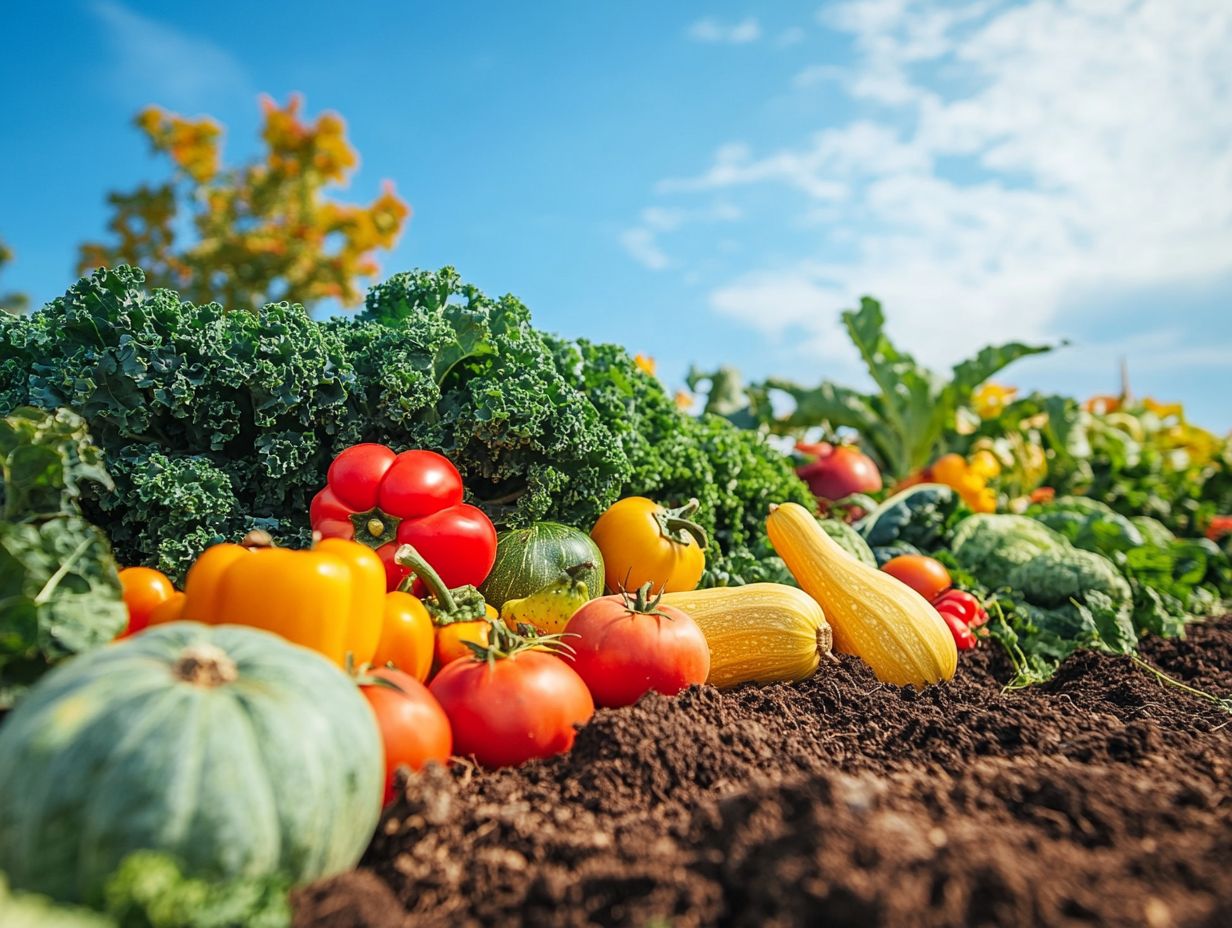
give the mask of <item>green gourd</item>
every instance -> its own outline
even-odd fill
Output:
[[[561,576],[586,564],[592,565],[573,576],[586,584],[591,599],[603,593],[604,564],[601,552],[590,536],[578,529],[552,522],[537,522],[527,528],[503,531],[499,534],[495,564],[481,588],[486,601],[499,610],[508,601],[527,597],[558,581]]]
[[[58,900],[99,905],[105,880],[132,850],[160,850],[180,860],[187,874],[217,879],[282,874],[299,883],[346,870],[356,865],[378,822],[384,778],[383,749],[373,714],[352,680],[322,656],[263,631],[244,627],[173,623],[71,659],[46,676],[26,695],[0,728],[0,867],[14,888],[44,894]]]

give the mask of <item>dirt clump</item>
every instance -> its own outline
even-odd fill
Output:
[[[652,696],[625,710],[603,710],[581,731],[571,754],[511,770],[485,771],[463,762],[413,775],[389,811],[359,871],[303,890],[296,897],[296,925],[330,928],[511,925],[560,926],[926,926],[1145,925],[1151,928],[1214,928],[1232,909],[1232,794],[1232,717],[1209,701],[1168,685],[1126,658],[1090,653],[1075,655],[1047,685],[1006,692],[1009,669],[998,648],[986,645],[963,657],[953,682],[921,691],[879,684],[864,664],[847,656],[800,684],[718,690],[699,686],[674,699]],[[1144,641],[1143,660],[1186,683],[1232,695],[1232,619],[1191,628],[1185,641]]]

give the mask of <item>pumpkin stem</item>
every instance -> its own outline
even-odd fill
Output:
[[[195,685],[211,688],[233,682],[238,678],[238,670],[234,661],[226,652],[214,645],[206,643],[201,643],[187,646],[183,649],[172,668],[173,675],[181,681]]]

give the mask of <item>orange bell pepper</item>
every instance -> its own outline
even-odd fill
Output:
[[[240,545],[218,544],[204,551],[187,574],[182,619],[210,624],[236,624],[265,629],[322,654],[341,667],[370,663],[380,638],[385,606],[385,571],[381,560],[369,547],[344,539],[326,539],[310,550],[293,550],[273,547],[251,550]]]
[[[392,666],[422,682],[426,681],[431,671],[435,641],[435,629],[430,615],[422,601],[407,592],[396,590],[386,593],[383,623],[379,640],[372,662],[375,667]]]

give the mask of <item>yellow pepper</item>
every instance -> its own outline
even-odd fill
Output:
[[[1017,394],[1017,388],[990,382],[986,382],[974,391],[972,398],[972,405],[980,419],[991,419],[999,416],[1006,406],[1013,401]]]
[[[325,539],[310,550],[293,550],[274,547],[252,550],[239,545],[219,544],[206,550],[187,573],[182,619],[210,624],[237,624],[269,630],[292,642],[316,650],[341,667],[370,663],[380,638],[385,606],[385,572],[381,560],[371,548],[347,539]]]

